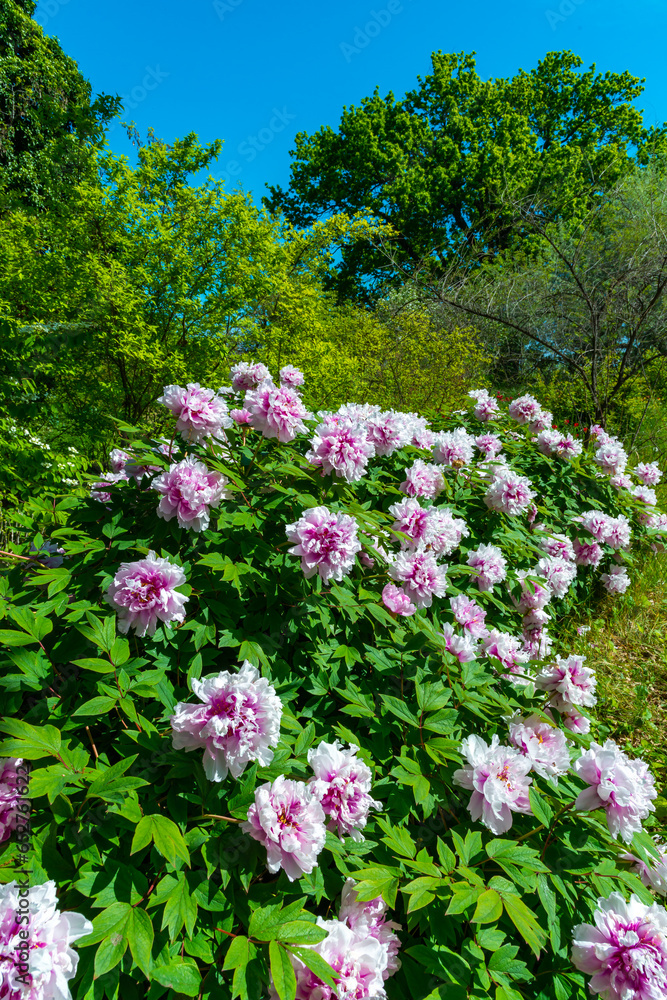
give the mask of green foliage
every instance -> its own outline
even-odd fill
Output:
[[[288,553],[285,530],[307,508],[322,504],[355,516],[365,548],[374,552],[380,532],[390,531],[405,467],[421,454],[411,447],[374,462],[366,478],[351,484],[324,478],[304,460],[305,440],[279,446],[246,429],[231,429],[225,452],[202,447],[195,452],[230,478],[230,492],[208,530],[195,534],[156,517],[157,496],[145,480],[117,485],[109,504],[56,494],[30,499],[13,518],[21,536],[0,580],[5,654],[0,664],[5,718],[0,752],[32,761],[34,883],[54,878],[67,908],[90,916],[94,932],[78,943],[81,959],[73,994],[82,1000],[144,996],[260,999],[271,976],[279,997],[294,999],[293,954],[328,983],[333,972],[310,946],[322,939],[315,917],[333,914],[345,878],[354,878],[361,901],[382,896],[403,926],[402,970],[386,982],[388,997],[584,999],[588,991],[568,959],[572,927],[590,919],[597,897],[615,890],[653,897],[623,861],[600,813],[575,813],[571,805],[582,784],[572,773],[555,785],[534,775],[529,815],[515,814],[512,829],[500,838],[468,817],[468,794],[453,781],[462,735],[505,736],[512,712],[542,711],[546,699],[530,685],[515,688],[487,658],[461,664],[447,649],[441,626],[450,614],[443,600],[409,618],[395,618],[380,601],[386,567],[356,565],[351,574],[328,587],[304,577],[297,558]],[[357,745],[374,773],[373,796],[381,801],[359,843],[330,833],[315,870],[294,883],[265,871],[265,850],[239,830],[257,786],[284,774],[307,781],[309,747],[335,737]],[[248,658],[275,687],[284,706],[280,742],[268,767],[249,766],[239,780],[213,784],[204,775],[200,753],[172,749],[169,720],[177,702],[191,699],[191,680],[231,668]],[[566,528],[577,513],[592,507],[633,516],[636,505],[596,476],[586,455],[567,464],[540,455],[525,434],[504,433],[505,451],[514,468],[530,476],[538,495],[538,518],[554,530]],[[188,617],[177,629],[162,624],[152,637],[121,636],[104,594],[120,564],[140,557],[150,549],[183,566]],[[448,567],[448,594],[471,592],[466,552],[486,541],[499,545],[508,558],[510,587],[535,561],[540,535],[523,519],[490,512],[482,500],[487,484],[476,469],[465,475],[449,468],[440,502],[465,518],[471,533]],[[475,592],[493,627],[516,632],[520,615],[506,591]],[[568,598],[554,605],[557,621],[590,599],[596,585],[592,570],[583,570]],[[63,565],[50,568],[29,552],[47,538],[66,549]],[[1,847],[3,880],[22,864],[15,843]],[[480,430],[471,417],[453,417],[444,426]],[[642,857],[651,840],[636,836],[632,851]]]
[[[531,72],[520,71],[511,79],[482,80],[477,74],[473,54],[432,53],[432,72],[401,100],[376,93],[342,112],[339,130],[324,126],[312,135],[300,133],[296,139],[289,189],[272,187],[268,205],[282,209],[295,225],[306,226],[327,212],[367,212],[393,227],[395,235],[390,244],[392,267],[377,240],[346,248],[336,283],[341,296],[362,296],[389,278],[399,282],[426,260],[435,275],[443,272],[454,248],[462,242],[487,254],[513,245],[524,230],[507,206],[519,201],[525,209],[537,206],[546,219],[575,218],[592,205],[600,189],[610,187],[637,159],[643,161],[664,142],[663,129],[645,128],[634,102],[642,90],[642,81],[628,73],[597,73],[594,66],[582,72],[582,61],[569,51],[548,53]]]
[[[31,17],[35,3],[0,0],[0,210],[22,207],[29,209],[62,211],[77,184],[95,176],[94,151],[103,144],[105,128],[119,108],[120,98],[103,95],[92,98],[90,85],[81,74],[74,60],[65,55],[56,39],[44,36],[42,29]]]

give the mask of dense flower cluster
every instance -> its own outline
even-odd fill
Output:
[[[171,465],[169,469],[152,480],[151,487],[162,494],[158,507],[158,515],[168,521],[176,516],[179,526],[197,531],[207,529],[210,520],[209,507],[218,505],[221,499],[230,495],[225,488],[229,481],[220,473],[209,471],[205,465],[193,456],[187,456],[183,461]]]
[[[94,925],[82,915],[73,911],[59,912],[56,894],[56,883],[52,880],[24,891],[15,880],[0,886],[0,996],[5,1000],[71,1000],[69,982],[76,973],[79,957],[71,946],[78,939],[92,932]]]
[[[201,387],[198,383],[188,383],[186,388],[173,385],[166,386],[158,402],[168,408],[177,419],[176,428],[188,443],[196,443],[208,438],[220,439],[223,435],[223,429],[232,425],[226,402],[212,390]]]
[[[296,389],[287,384],[276,386],[269,380],[265,380],[254,389],[250,389],[245,395],[244,409],[248,414],[247,423],[268,438],[275,438],[283,443],[291,442],[299,433],[306,433],[307,429],[303,421],[311,416],[305,407]]]
[[[356,756],[359,748],[352,744],[348,750],[342,749],[339,740],[329,743],[323,742],[308,751],[308,761],[314,773],[314,777],[308,781],[329,819],[329,827],[337,832],[340,837],[351,836],[354,841],[364,840],[361,831],[366,825],[370,809],[381,809],[381,804],[370,797],[372,774],[370,768]]]
[[[201,703],[194,705],[178,702],[171,719],[173,748],[187,750],[204,749],[203,763],[206,776],[213,781],[223,781],[229,772],[237,780],[249,762],[258,761],[261,766],[267,766],[273,758],[273,749],[279,742],[282,704],[272,685],[246,660],[238,672],[234,674],[224,671],[200,680],[192,679],[192,690]]]
[[[317,858],[323,847],[326,839],[325,813],[313,787],[281,775],[272,783],[264,783],[255,790],[255,801],[249,808],[247,820],[241,824],[241,829],[263,845],[267,852],[267,869],[273,873],[284,870],[289,880],[293,881],[314,870],[317,864]]]
[[[325,583],[332,579],[341,580],[353,567],[356,554],[360,551],[361,545],[358,539],[356,521],[348,515],[332,513],[327,507],[321,506],[306,511],[297,522],[287,526],[285,530],[289,541],[295,543],[289,550],[290,554],[301,556],[301,565],[305,577],[309,578],[318,573]]]

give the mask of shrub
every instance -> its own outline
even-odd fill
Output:
[[[164,394],[183,436],[167,444],[133,437],[132,455],[114,455],[116,473],[88,497],[34,497],[14,519],[24,538],[2,579],[6,652],[1,678],[7,710],[0,753],[30,763],[31,840],[15,764],[0,775],[7,805],[2,880],[30,880],[33,909],[56,888],[65,926],[49,946],[60,954],[78,937],[77,999],[193,996],[223,998],[362,996],[563,1000],[588,996],[582,968],[593,971],[584,929],[602,905],[609,936],[641,918],[656,940],[652,976],[664,975],[664,911],[654,902],[662,857],[648,833],[656,790],[645,764],[594,740],[595,675],[545,628],[590,599],[602,579],[610,592],[623,590],[633,561],[629,533],[658,546],[664,525],[646,485],[633,486],[620,446],[601,432],[590,448],[549,431],[549,418],[527,397],[513,405],[514,421],[483,391],[475,392],[476,412],[451,415],[436,433],[417,417],[355,406],[311,420],[293,386],[254,385],[265,373],[244,364],[234,371],[235,409],[194,386]],[[21,902],[11,884],[0,895],[2,913]],[[653,482],[659,472],[640,469],[635,478]]]

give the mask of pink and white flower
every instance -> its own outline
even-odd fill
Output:
[[[565,658],[557,655],[554,662],[544,667],[535,680],[535,687],[552,695],[548,704],[560,712],[566,711],[573,706],[591,707],[596,704],[596,676],[592,669],[584,666],[585,656],[573,654]]]
[[[577,537],[574,539],[573,546],[575,554],[575,563],[579,566],[589,566],[597,567],[603,558],[603,551],[600,545],[596,542],[587,541]]]
[[[627,569],[625,566],[613,565],[609,567],[609,572],[601,574],[600,578],[606,590],[611,594],[624,594],[630,585],[631,581],[627,573]]]
[[[344,478],[348,482],[358,481],[365,475],[369,459],[374,455],[375,449],[364,428],[345,420],[337,423],[330,421],[318,425],[311,443],[311,448],[306,454],[306,458],[312,465],[321,466],[323,474],[334,474],[339,478]]]
[[[440,469],[435,464],[428,464],[421,459],[417,459],[412,466],[405,470],[406,480],[400,484],[399,488],[402,492],[411,497],[421,496],[433,499],[444,489],[444,478]]]
[[[533,396],[526,394],[511,401],[509,405],[509,415],[520,424],[525,424],[536,419],[542,411],[540,405]]]
[[[249,424],[267,439],[275,438],[282,443],[289,443],[299,434],[308,433],[303,420],[312,418],[296,390],[287,385],[276,386],[268,380],[261,383],[258,387],[247,392],[244,399],[244,408],[250,412]]]
[[[241,825],[241,829],[267,848],[267,868],[273,874],[282,868],[291,882],[309,873],[317,866],[317,859],[326,841],[325,813],[312,788],[302,782],[286,778],[282,774],[272,783],[266,783],[255,789],[255,802],[249,807],[247,819]]]
[[[551,601],[553,592],[546,581],[535,579],[540,575],[534,570],[528,571],[518,571],[516,576],[521,588],[521,595],[518,603],[512,598],[519,611],[523,612],[541,610]]]
[[[532,770],[545,779],[557,781],[558,777],[566,774],[570,767],[570,759],[566,738],[562,730],[533,714],[526,719],[516,718],[509,725],[510,740],[530,761]]]
[[[317,944],[305,946],[321,955],[335,971],[337,987],[332,990],[296,956],[289,956],[296,974],[296,1000],[353,1000],[357,998],[375,998],[385,1000],[387,995],[383,983],[383,975],[387,968],[388,948],[373,936],[352,930],[343,920],[328,920],[318,917],[316,925],[327,931],[327,937]],[[269,1000],[278,1000],[278,994],[272,986]]]
[[[536,543],[547,555],[574,562],[575,554],[573,546],[569,537],[561,533],[553,533],[547,537],[539,538]]]
[[[659,467],[657,462],[651,463],[640,463],[632,470],[635,476],[645,485],[650,487],[654,487],[661,481],[663,474]]]
[[[604,541],[614,550],[626,549],[630,547],[631,535],[631,528],[630,523],[624,515],[620,515],[616,518],[608,518],[607,527],[607,532]]]
[[[392,410],[388,410],[369,417],[366,422],[366,429],[368,437],[377,455],[387,456],[411,442],[412,435],[412,425],[406,418],[405,414]]]
[[[383,588],[382,595],[382,600],[385,606],[392,612],[401,616],[407,617],[413,615],[417,609],[405,592],[394,584],[389,583]]]
[[[169,469],[153,479],[150,487],[162,494],[157,510],[158,516],[169,522],[175,516],[180,527],[189,528],[197,532],[207,529],[210,520],[209,507],[218,505],[221,499],[231,495],[225,489],[229,481],[219,472],[209,471],[204,463],[197,460],[193,455],[189,455],[183,461],[171,465]]]
[[[627,463],[628,457],[620,442],[616,438],[608,437],[606,441],[597,449],[594,456],[594,460],[600,467],[603,473],[613,476],[624,472]]]
[[[485,625],[486,611],[473,600],[463,594],[449,599],[450,606],[456,620],[473,638],[480,638],[486,635],[488,631]]]
[[[529,661],[529,655],[523,647],[521,640],[510,634],[493,628],[481,639],[485,655],[489,658],[498,660],[502,668],[508,672],[501,676],[516,683],[528,683],[523,665]]]
[[[190,443],[197,443],[209,438],[219,439],[224,437],[222,430],[231,426],[232,422],[229,416],[226,402],[212,390],[202,387],[197,383],[188,383],[185,388],[174,385],[166,386],[161,397],[156,401],[166,406],[176,418],[176,429],[180,432],[183,439]]]
[[[91,486],[90,493],[91,498],[104,503],[109,503],[112,498],[111,488],[121,482],[127,482],[130,478],[124,470],[117,473],[110,472],[101,474],[100,481],[95,483]]]
[[[452,431],[441,432],[435,435],[435,444],[433,450],[433,458],[436,463],[456,468],[460,468],[471,464],[473,459],[475,440],[463,427]]]
[[[478,390],[470,390],[467,395],[476,401],[475,406],[473,411],[476,418],[483,422],[487,422],[499,412],[499,408],[497,400],[485,389]]]
[[[15,829],[19,820],[19,814],[17,810],[21,797],[18,791],[19,780],[17,770],[23,763],[23,758],[0,758],[0,843],[8,840]]]
[[[588,532],[599,542],[605,542],[609,529],[609,524],[610,518],[603,511],[597,510],[589,510],[580,515],[576,516],[572,520],[581,524],[584,529]]]
[[[552,455],[561,459],[569,460],[580,455],[583,450],[583,443],[569,434],[564,435],[560,434],[551,442]]]
[[[618,491],[623,489],[628,490],[632,489],[633,485],[633,482],[630,476],[622,472],[616,474],[611,476],[610,481],[610,485],[614,487]]]
[[[601,746],[594,741],[573,765],[573,770],[589,786],[580,792],[575,802],[575,808],[584,811],[605,808],[608,827],[612,836],[616,839],[620,836],[627,844],[642,828],[642,822],[655,808],[653,801],[657,796],[654,779],[645,761],[640,758],[630,759],[610,738]]]
[[[305,376],[301,370],[290,364],[280,369],[279,374],[280,383],[293,389],[297,389],[304,384]]]
[[[536,434],[551,429],[553,418],[553,414],[549,411],[541,410],[529,423],[529,428],[531,432]]]
[[[497,435],[489,434],[478,435],[474,440],[475,446],[483,455],[485,459],[490,459],[494,458],[499,454],[503,447],[502,441]]]
[[[126,462],[131,460],[131,457],[129,453],[121,449],[113,448],[109,455],[109,464],[112,473],[119,473],[124,470]]]
[[[190,599],[175,589],[187,581],[181,567],[150,551],[145,558],[132,562],[122,563],[105,595],[105,599],[117,612],[117,630],[125,635],[132,626],[138,636],[153,635],[160,620],[165,623],[182,622],[185,617],[184,605]]]
[[[237,425],[250,425],[252,414],[247,408],[236,408],[231,410],[230,411],[229,416]]]
[[[468,528],[462,519],[455,518],[449,508],[423,508],[415,498],[409,498],[391,506],[388,511],[396,517],[391,529],[409,537],[401,539],[401,548],[428,547],[439,556],[451,554],[459,545],[462,538],[469,535]]]
[[[496,476],[488,488],[484,498],[486,505],[491,509],[514,516],[524,513],[530,506],[537,493],[532,490],[530,481],[525,477],[517,474],[508,469]]]
[[[569,559],[556,556],[548,556],[538,561],[536,573],[544,577],[555,597],[563,598],[577,577],[577,567]]]
[[[323,742],[308,751],[308,761],[315,775],[308,783],[329,819],[328,826],[342,838],[349,836],[358,843],[364,839],[360,831],[366,826],[370,810],[382,809],[382,804],[371,797],[372,773],[369,767],[355,755],[360,748],[352,743],[346,751],[337,739],[330,743]]]
[[[192,679],[192,690],[201,704],[178,703],[171,718],[173,748],[189,751],[204,748],[203,764],[206,776],[210,781],[221,782],[230,774],[237,780],[250,762],[257,761],[263,766],[267,766],[273,758],[273,748],[279,743],[282,704],[273,687],[247,659],[236,673],[223,671],[200,680]]]
[[[667,846],[654,837],[655,847],[660,857],[654,858],[647,851],[646,855],[650,860],[649,864],[631,854],[620,855],[622,859],[635,862],[633,869],[640,877],[644,885],[655,890],[659,895],[667,896]]]
[[[639,485],[632,488],[630,492],[635,499],[648,506],[655,506],[657,503],[657,496],[654,490],[647,486],[643,485]]]
[[[362,548],[357,536],[357,525],[355,519],[347,515],[334,513],[324,506],[312,508],[304,512],[299,520],[285,528],[289,542],[296,543],[288,550],[290,554],[300,556],[302,570],[307,580],[317,572],[326,584],[332,579],[339,581],[353,569],[356,555]]]
[[[0,995],[7,1000],[71,1000],[69,982],[76,974],[79,957],[71,946],[76,941],[92,932],[93,924],[81,914],[70,911],[59,912],[55,880],[24,889],[15,880],[0,886]],[[23,915],[28,916],[28,923],[24,922]],[[21,924],[17,919],[21,913]]]
[[[588,986],[591,993],[599,994],[605,1000],[660,1000],[667,995],[667,911],[657,903],[650,905],[641,902],[634,893],[627,903],[619,892],[612,892],[608,898],[598,898],[593,924],[581,923],[573,929],[572,962],[577,969],[591,977]]]
[[[386,966],[382,972],[383,979],[387,979],[402,967],[398,954],[401,944],[400,940],[395,932],[403,929],[399,923],[385,919],[387,906],[382,897],[366,902],[358,901],[354,881],[349,877],[343,886],[338,920],[345,922],[360,940],[370,936],[378,940],[386,954]]]
[[[446,650],[454,655],[461,663],[465,662],[469,662],[477,658],[478,641],[472,637],[469,633],[463,636],[456,635],[453,627],[450,623],[446,623],[441,627],[445,638],[445,646]]]
[[[388,570],[390,577],[397,582],[402,583],[404,591],[413,603],[419,608],[430,607],[434,596],[441,597],[445,595],[447,584],[447,567],[438,565],[432,552],[424,550],[398,552]]]
[[[507,573],[507,563],[501,551],[497,546],[490,544],[482,544],[472,551],[467,556],[467,564],[476,571],[472,578],[476,580],[479,591],[491,592],[495,584],[505,580]]]
[[[506,832],[512,827],[512,812],[530,813],[529,790],[532,779],[528,776],[532,764],[517,748],[500,745],[498,736],[494,733],[490,747],[481,737],[474,735],[466,736],[461,745],[461,751],[468,763],[453,773],[453,781],[461,787],[472,790],[468,810],[473,820],[479,820],[497,836]]]
[[[239,362],[231,368],[230,372],[232,388],[237,392],[243,392],[257,388],[263,382],[271,379],[270,371],[264,364],[260,363]]]

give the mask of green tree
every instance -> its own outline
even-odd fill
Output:
[[[66,55],[55,38],[46,37],[41,28],[32,18],[36,4],[30,0],[0,0],[0,208],[56,209],[68,200],[75,185],[94,174],[94,150],[102,146],[106,127],[120,106],[120,98],[107,95],[92,97],[90,85],[80,72],[75,61]]]
[[[389,280],[399,283],[406,268],[408,272],[427,261],[433,273],[443,273],[461,241],[481,256],[507,248],[522,231],[505,207],[519,199],[539,207],[546,219],[569,218],[589,209],[601,188],[611,187],[636,159],[645,159],[651,149],[664,142],[664,129],[644,128],[641,112],[632,104],[642,91],[642,81],[626,72],[597,74],[595,66],[583,72],[581,59],[570,52],[549,52],[531,72],[520,71],[511,79],[482,80],[476,72],[473,54],[432,54],[432,72],[401,100],[375,93],[357,106],[344,108],[338,131],[325,126],[312,135],[300,132],[296,140],[289,188],[270,187],[269,207],[282,209],[295,225],[304,226],[333,212],[367,212],[393,227],[392,255],[395,266],[388,266],[386,254],[373,243],[356,243],[344,251],[336,282],[340,295],[366,295]]]

